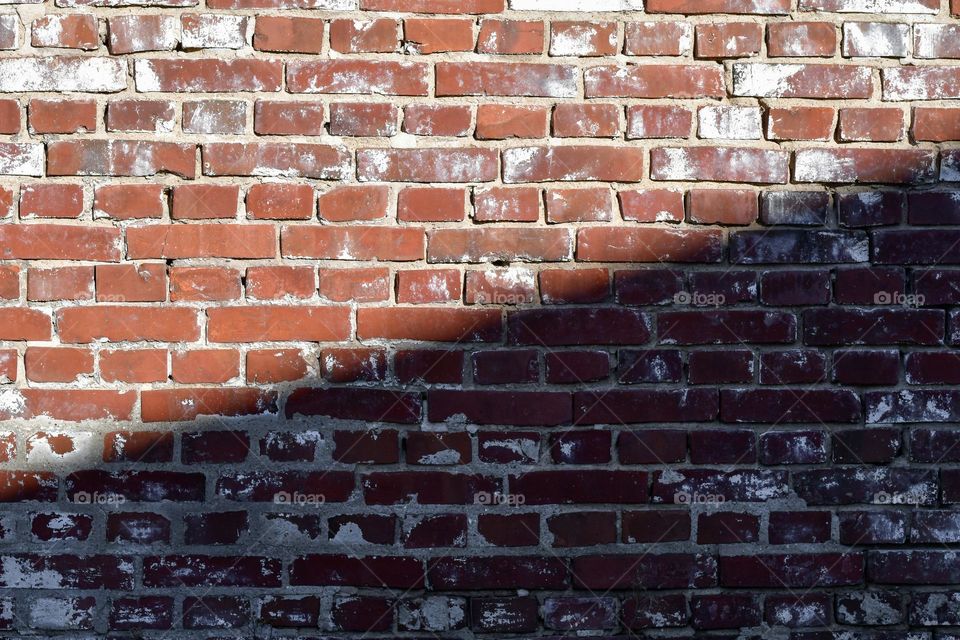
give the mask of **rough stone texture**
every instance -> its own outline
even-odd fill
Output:
[[[960,622],[960,390],[960,0],[3,0],[0,5],[0,519],[0,638],[227,640],[271,638],[774,638],[786,640],[955,640]]]

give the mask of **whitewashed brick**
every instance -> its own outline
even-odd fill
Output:
[[[161,15],[121,15],[109,17],[109,47],[112,54],[119,54],[158,50],[172,50],[176,48],[180,39],[180,20],[173,16]]]
[[[643,0],[510,0],[510,8],[515,10],[530,11],[583,12],[591,12],[640,10],[644,9]]]
[[[0,175],[42,176],[45,168],[45,156],[44,145],[40,143],[0,143]]]
[[[583,24],[569,27],[560,32],[556,31],[551,35],[549,53],[553,56],[576,56],[591,55],[594,50],[594,40],[600,35],[599,30],[595,25]],[[616,29],[608,35],[608,42],[611,47],[616,47],[617,41]]]
[[[0,92],[54,91],[77,92],[112,92],[124,90],[127,84],[126,64],[125,60],[101,57],[32,57],[0,59]]]
[[[960,24],[934,24],[915,24],[914,29],[914,56],[918,58],[931,59],[947,57],[953,58],[960,57]]]
[[[754,140],[762,138],[761,112],[760,107],[721,105],[701,108],[698,113],[699,121],[699,137],[706,139]]]
[[[247,43],[248,23],[248,18],[243,16],[216,14],[191,14],[182,16],[182,29],[181,44],[184,49],[218,48],[235,49],[242,48]]]
[[[0,48],[5,49],[17,49],[21,44],[21,31],[19,18],[17,14],[4,14],[0,16]]]
[[[939,0],[800,0],[799,7],[801,11],[832,11],[840,13],[868,13],[891,14],[936,14],[939,10]]]
[[[920,100],[953,99],[960,99],[960,66],[905,66],[884,69],[882,73],[883,99],[887,101]]]
[[[905,24],[866,22],[855,22],[843,24],[843,56],[848,57],[904,57],[910,54],[910,27]]]

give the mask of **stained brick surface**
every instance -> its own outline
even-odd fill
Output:
[[[960,189],[960,1],[946,0],[28,0],[0,8],[0,502],[0,637],[90,638],[624,637],[952,640],[960,623],[960,434]]]

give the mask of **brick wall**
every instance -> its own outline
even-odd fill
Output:
[[[895,640],[956,637],[948,628],[960,624],[960,431],[960,268],[960,18],[959,0],[406,0],[94,0],[48,0],[5,5],[0,22],[0,501],[0,634],[115,638],[420,637],[560,636],[581,631],[610,636]]]

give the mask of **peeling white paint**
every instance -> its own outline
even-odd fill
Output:
[[[698,113],[699,121],[699,134],[702,139],[758,140],[762,138],[762,126],[761,109],[757,107],[743,106],[720,105],[701,108]]]
[[[510,0],[510,9],[524,11],[585,12],[624,11],[641,11],[644,7],[643,0]]]

